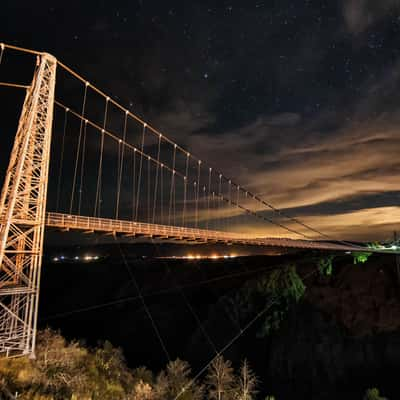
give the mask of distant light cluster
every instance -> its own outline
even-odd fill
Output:
[[[54,262],[90,262],[99,260],[100,257],[98,255],[92,256],[93,255],[75,256],[69,257],[62,255],[59,256],[56,256],[52,258],[53,263]]]
[[[215,254],[209,255],[197,255],[189,254],[186,256],[181,257],[184,259],[194,260],[205,259],[225,259],[234,258],[238,256],[236,254],[222,255]]]

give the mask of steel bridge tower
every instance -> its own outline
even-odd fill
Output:
[[[38,305],[45,219],[53,112],[57,60],[51,55],[43,53],[38,58],[32,84],[27,90],[9,163],[0,198],[0,356],[10,356],[29,355],[34,357],[37,325]]]

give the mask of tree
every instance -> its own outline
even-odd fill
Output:
[[[34,369],[38,372],[32,381],[46,392],[54,393],[55,395],[69,397],[75,392],[79,392],[87,386],[87,378],[85,373],[85,367],[88,353],[85,349],[81,348],[77,342],[67,343],[65,339],[58,333],[50,329],[46,329],[38,335],[36,358],[34,362]]]
[[[237,386],[235,392],[235,400],[254,400],[257,393],[256,387],[258,382],[258,380],[254,373],[249,366],[247,360],[244,360],[240,369],[240,373],[238,379]]]
[[[378,389],[376,388],[372,388],[367,390],[364,396],[364,400],[388,400],[385,398],[380,396],[380,393]]]
[[[148,383],[141,380],[139,380],[135,385],[134,387],[132,400],[152,400],[156,397],[155,396],[152,386]]]
[[[157,378],[155,390],[156,396],[156,400],[173,400],[177,399],[182,400],[201,400],[203,393],[203,387],[196,384],[196,382],[192,382],[191,376],[191,370],[189,364],[185,361],[178,359],[168,363],[165,371],[162,371]]]
[[[230,361],[225,361],[221,355],[214,359],[209,368],[206,380],[208,388],[208,392],[209,400],[227,400],[232,399],[234,383],[235,379],[232,366]]]

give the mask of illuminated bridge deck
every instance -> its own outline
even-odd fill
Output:
[[[255,237],[244,234],[202,229],[181,227],[111,219],[90,217],[48,212],[46,215],[46,226],[56,229],[78,231],[90,233],[99,233],[115,235],[120,235],[128,237],[147,238],[160,240],[177,241],[193,243],[226,243],[248,245],[266,246],[292,248],[336,250],[341,251],[355,251],[354,246],[324,241],[317,241],[299,240],[284,238]]]

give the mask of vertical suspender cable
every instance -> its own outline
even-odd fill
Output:
[[[215,193],[213,190],[212,194],[211,205],[212,210],[215,210]],[[216,222],[215,217],[211,220],[213,220],[213,223],[212,226],[215,231],[217,229],[216,224]]]
[[[147,124],[145,122],[143,125],[142,136],[141,147],[141,151],[139,167],[139,172],[137,188],[136,204],[135,209],[135,219],[137,222],[138,218],[138,214],[140,197],[141,181],[142,170],[143,162],[143,157],[144,151],[143,153],[144,147],[146,128]]]
[[[123,135],[122,146],[122,152],[120,156],[120,160],[118,173],[118,186],[117,190],[116,209],[116,218],[118,221],[119,217],[120,195],[122,179],[123,171],[124,158],[125,148],[126,139],[127,125],[127,121],[128,113],[126,110],[125,114],[124,123]]]
[[[195,202],[195,222],[194,227],[197,228],[197,182],[195,181],[193,185],[193,194]]]
[[[222,231],[222,222],[221,210],[222,192],[222,174],[220,174],[219,177],[218,196],[217,210],[219,221],[218,226]]]
[[[74,173],[73,178],[73,182],[71,196],[70,206],[69,213],[72,214],[75,195],[75,190],[77,175],[79,161],[80,155],[80,151],[82,136],[84,121],[83,119],[85,114],[86,99],[87,95],[87,89],[89,84],[90,83],[86,82],[85,87],[83,100],[82,104],[82,108],[81,115],[79,133],[78,142],[76,155]]]
[[[198,228],[198,223],[199,199],[200,181],[200,172],[202,160],[198,160],[198,168],[196,193],[195,196],[196,206],[195,213],[196,223],[195,227]]]
[[[150,211],[151,195],[151,167],[150,156],[148,156],[147,160],[147,222],[150,223],[150,217],[151,209]]]
[[[159,168],[160,152],[161,144],[161,140],[162,136],[160,133],[158,143],[157,159],[156,168],[156,175],[154,189],[154,193],[153,210],[152,221],[153,225],[155,223],[156,203],[158,191],[158,186]]]
[[[173,156],[173,160],[171,176],[170,196],[169,201],[169,206],[168,221],[168,225],[171,225],[172,202],[173,200],[173,193],[175,182],[175,172],[176,154],[176,150],[177,146],[175,143],[174,147]]]
[[[3,55],[4,53],[5,47],[4,43],[1,43],[0,46],[0,64],[2,63]]]
[[[202,202],[203,204],[202,208],[203,210],[203,214],[204,214],[206,206],[207,198],[206,185],[203,185],[203,198]],[[207,226],[208,224],[208,218],[207,220]]]
[[[117,188],[115,192],[116,193],[115,210],[115,216],[114,214],[115,219],[117,219],[116,217],[118,205],[118,197],[119,179],[121,167],[121,156],[122,148],[124,145],[124,143],[122,143],[122,139],[119,139],[117,143],[118,147],[117,154],[117,166],[116,183]]]
[[[132,164],[133,172],[133,177],[132,181],[133,185],[132,192],[132,220],[135,220],[135,208],[136,188],[136,156],[137,150],[138,149],[134,148],[133,155],[133,166]]]
[[[82,193],[83,191],[83,184],[84,170],[86,151],[86,147],[87,129],[87,125],[88,121],[86,120],[85,119],[84,126],[83,134],[82,155],[81,167],[80,176],[79,197],[78,204],[78,215],[81,215]]]
[[[164,172],[163,174],[164,166],[161,162],[160,173],[160,199],[161,207],[160,211],[161,217],[161,224],[164,224],[164,202],[163,204],[164,198],[164,189],[163,178]]]
[[[185,224],[186,211],[187,195],[187,191],[188,173],[189,163],[190,153],[187,153],[186,159],[186,163],[184,181],[184,197],[183,202],[182,221],[182,225],[184,228]]]
[[[210,199],[211,181],[211,177],[212,169],[210,166],[209,171],[208,182],[207,199],[207,216],[206,229],[210,228],[209,227],[210,211]]]
[[[174,178],[173,195],[173,225],[176,226],[176,176]],[[176,171],[175,173],[174,171],[174,175],[176,175]]]
[[[69,109],[70,108],[65,108],[64,118],[63,131],[62,142],[60,158],[60,162],[58,178],[57,189],[56,208],[56,212],[60,211],[59,210],[60,195],[61,187],[61,183],[63,168],[64,153],[65,141],[67,124],[67,120]]]
[[[239,206],[239,201],[240,191],[240,187],[241,186],[237,185],[237,189],[236,204],[238,208]],[[239,226],[240,222],[240,207],[239,209],[238,224]]]
[[[102,171],[103,161],[104,143],[105,129],[107,120],[108,104],[110,99],[107,96],[106,101],[103,124],[103,128],[101,132],[101,137],[100,152],[98,172],[97,187],[96,192],[95,209],[95,213],[94,211],[95,216],[100,217],[101,213],[101,208],[102,196],[101,198],[102,190]]]
[[[228,190],[229,190],[228,196],[229,204],[228,214],[226,220],[226,230],[228,231],[230,230],[230,226],[232,209],[232,182],[230,179],[228,182],[229,186]]]

